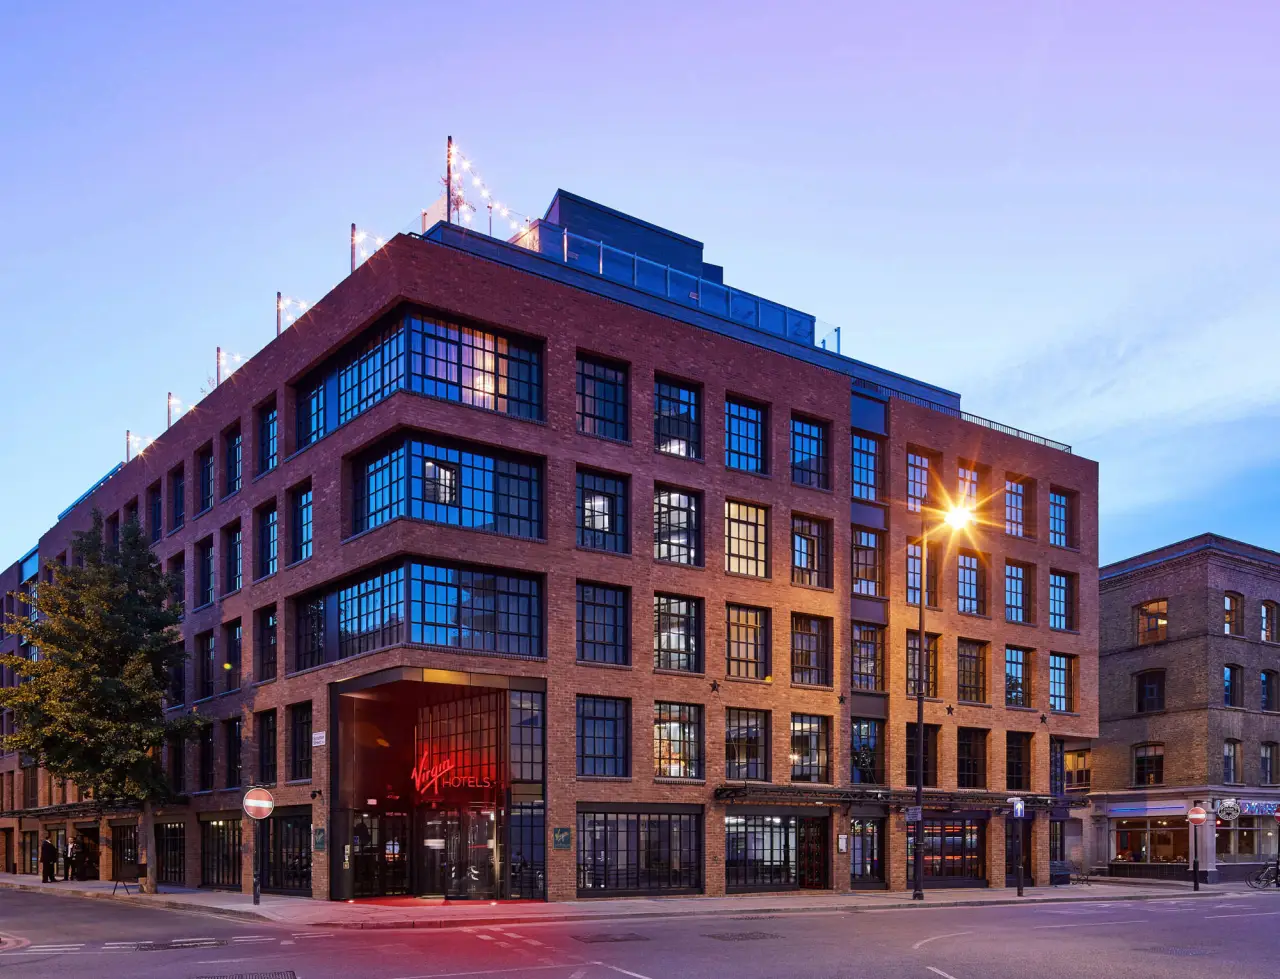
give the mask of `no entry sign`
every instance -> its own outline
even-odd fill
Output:
[[[246,814],[255,819],[264,819],[271,815],[274,808],[274,800],[272,794],[267,789],[259,788],[254,788],[247,791],[243,799],[242,805]]]
[[[1205,809],[1196,805],[1190,809],[1187,815],[1188,822],[1194,825],[1200,825],[1207,821],[1208,815]]]

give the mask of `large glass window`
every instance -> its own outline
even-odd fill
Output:
[[[926,646],[922,662],[918,631],[910,631],[907,635],[907,695],[914,697],[922,691],[925,697],[938,697],[938,648],[939,636],[932,634],[927,635]]]
[[[987,644],[979,641],[961,638],[957,642],[957,697],[960,701],[987,704]]]
[[[239,491],[242,485],[243,471],[243,436],[238,424],[224,434],[224,470],[223,495],[228,496]]]
[[[957,784],[959,788],[985,789],[987,784],[987,743],[989,731],[982,729],[961,727],[957,729]]]
[[[543,657],[543,617],[540,580],[536,578],[514,573],[415,563],[409,565],[409,610],[411,642],[485,652],[531,657]]]
[[[1139,645],[1166,640],[1167,636],[1167,600],[1160,599],[1147,602],[1140,605],[1136,608],[1137,631],[1137,640]]]
[[[1218,820],[1215,836],[1216,861],[1220,864],[1235,863],[1258,863],[1273,864],[1276,858],[1276,837],[1272,816],[1242,816],[1232,823]]]
[[[514,338],[487,331],[410,316],[406,321],[409,331],[409,368],[411,389],[425,394],[521,418],[537,419],[542,417],[542,358],[538,341]]]
[[[654,773],[656,777],[698,779],[703,778],[703,736],[702,707],[698,705],[656,702],[654,708],[653,746],[654,754]]]
[[[830,735],[830,718],[824,716],[804,714],[791,714],[791,782],[827,783],[831,781],[829,741]]]
[[[543,783],[545,776],[545,694],[541,692],[511,690],[509,698],[509,730],[511,778],[513,782]]]
[[[628,486],[626,478],[593,471],[579,469],[577,473],[577,542],[579,546],[621,553],[629,553],[628,509],[627,502]]]
[[[769,781],[769,711],[728,708],[726,712],[725,742],[726,748],[726,779]]]
[[[197,580],[196,601],[197,607],[203,606],[213,603],[215,596],[215,581],[214,548],[213,538],[211,537],[197,543],[195,547]]]
[[[243,632],[241,620],[237,619],[223,626],[223,636],[225,652],[223,666],[224,679],[223,684],[225,691],[233,691],[239,689],[241,681],[243,638]]]
[[[1075,575],[1051,570],[1049,578],[1049,628],[1060,630],[1074,630],[1076,626],[1076,598]]]
[[[883,534],[877,531],[855,526],[852,529],[852,556],[851,589],[853,595],[876,597],[884,597],[884,555]]]
[[[201,886],[233,889],[237,890],[241,887],[242,866],[240,818],[201,820],[199,824],[201,837]]]
[[[578,889],[580,896],[634,893],[697,891],[702,888],[703,843],[701,812],[635,812],[579,811],[578,816]]]
[[[702,410],[700,389],[687,383],[659,376],[655,378],[654,395],[654,435],[656,451],[685,458],[700,459],[702,455]]]
[[[1279,780],[1280,772],[1277,768],[1277,762],[1280,758],[1277,754],[1277,745],[1273,742],[1263,742],[1260,746],[1260,757],[1259,782],[1263,785],[1273,785]]]
[[[1005,483],[1005,534],[1018,537],[1029,536],[1030,532],[1028,520],[1028,485],[1023,481],[1014,477],[1008,477]]]
[[[733,604],[726,606],[726,674],[731,677],[762,680],[770,675],[769,652],[769,609]]]
[[[980,494],[980,476],[975,463],[961,461],[957,469],[957,490],[956,505],[964,508],[975,514],[981,505]]]
[[[587,434],[624,441],[629,439],[628,413],[627,366],[579,354],[577,361],[577,423],[579,431]]]
[[[654,495],[654,559],[689,565],[701,565],[703,561],[702,549],[701,504],[701,494],[687,490],[655,484]]]
[[[1087,788],[1091,785],[1091,753],[1089,749],[1077,749],[1064,752],[1064,783],[1067,790]]]
[[[792,415],[790,434],[790,449],[792,480],[795,484],[816,488],[827,489],[830,485],[829,472],[827,427],[825,423]]]
[[[726,845],[725,866],[726,890],[733,891],[789,889],[797,886],[797,829],[795,816],[742,815],[726,814],[725,819],[725,837]]]
[[[370,331],[337,371],[338,411],[338,423],[343,424],[367,410],[389,395],[405,387],[406,380],[405,331],[402,322],[392,326]]]
[[[791,635],[792,657],[792,683],[820,686],[829,686],[832,681],[832,624],[830,619],[793,612]]]
[[[195,696],[197,700],[213,696],[215,689],[215,678],[217,670],[217,653],[216,636],[212,630],[195,636],[195,649],[196,683]]]
[[[185,478],[183,469],[179,467],[169,475],[171,499],[169,527],[171,531],[183,526],[185,518]]]
[[[684,596],[657,593],[654,597],[654,669],[701,673],[703,668],[702,643],[702,603],[700,599]]]
[[[625,588],[578,581],[576,614],[577,626],[576,647],[578,661],[622,665],[630,664],[629,621],[629,598]]]
[[[1005,571],[1005,601],[1006,621],[1018,623],[1029,623],[1033,621],[1032,572],[1028,566],[1013,562],[1006,562]]]
[[[354,530],[360,532],[401,516],[513,536],[537,538],[541,535],[542,488],[541,467],[537,459],[487,450],[473,446],[413,437],[364,460],[356,469]]]
[[[337,592],[338,614],[338,658],[342,658],[403,642],[404,592],[405,568],[397,567],[384,572],[368,576],[341,589]]]
[[[725,466],[729,468],[758,473],[767,473],[767,409],[760,405],[728,397],[725,401]]]
[[[1189,840],[1187,826],[1184,820],[1171,818],[1154,818],[1150,819],[1119,819],[1113,821],[1113,861],[1130,863],[1187,864],[1189,855]]]
[[[1031,650],[1007,645],[1005,659],[1005,684],[1006,706],[1031,707]]]
[[[830,522],[809,517],[792,514],[792,583],[817,587],[831,587],[832,581],[831,563],[832,535]]]
[[[725,538],[726,572],[768,578],[768,531],[767,508],[726,499],[725,506]]]
[[[986,568],[981,556],[975,552],[961,551],[957,557],[957,608],[960,613],[979,615],[986,615]]]
[[[272,403],[258,409],[257,445],[258,455],[257,472],[261,474],[275,468],[278,463],[279,450],[278,425],[278,413],[276,405]]]
[[[313,493],[309,483],[304,486],[296,489],[290,494],[291,506],[291,564],[311,557],[313,545]]]
[[[257,528],[255,563],[256,578],[262,578],[276,573],[278,569],[278,552],[279,534],[277,509],[274,503],[258,511],[256,516]]]
[[[255,665],[255,680],[262,681],[273,679],[277,676],[278,636],[277,606],[273,605],[256,611]]]
[[[884,739],[883,735],[884,723],[881,719],[851,718],[851,779],[854,784],[864,784],[877,785],[884,784],[885,777],[884,760]]]
[[[920,603],[921,576],[921,547],[918,540],[908,542],[906,551],[907,603],[916,605]],[[926,602],[929,607],[938,607],[938,591],[939,547],[931,542],[928,546],[928,559],[926,589]]]
[[[925,819],[923,826],[923,848],[922,863],[924,877],[928,879],[983,881],[986,877],[985,862],[985,821],[954,818],[945,820]],[[905,868],[905,879],[909,885],[913,879],[914,869],[915,835],[910,832],[907,836],[907,850]]]
[[[880,692],[884,690],[884,627],[875,624],[851,622],[851,685],[853,690]]]
[[[1031,753],[1032,735],[1026,732],[1006,731],[1006,790],[1013,792],[1031,792]]]
[[[222,538],[222,543],[224,554],[224,567],[223,594],[229,594],[240,589],[243,582],[243,536],[241,527],[238,523],[223,531]]]
[[[1055,546],[1064,547],[1076,547],[1076,537],[1074,523],[1074,495],[1067,491],[1051,487],[1049,497],[1049,527],[1050,543]]]
[[[1162,745],[1156,744],[1137,745],[1132,749],[1133,763],[1133,781],[1135,785],[1160,785],[1164,783],[1163,772],[1164,751]]]
[[[581,776],[612,777],[630,777],[630,701],[626,699],[578,695],[577,700],[576,731],[577,747],[577,774]]]
[[[923,749],[924,753],[924,773],[923,786],[930,787],[937,787],[938,755],[938,726],[925,724]],[[917,784],[916,765],[916,747],[917,725],[909,722],[906,726],[906,785],[913,786]]]
[[[224,787],[229,789],[240,787],[242,780],[242,718],[236,717],[222,722],[225,740],[226,762],[224,773]]]
[[[851,886],[855,888],[882,885],[885,879],[884,854],[886,834],[884,818],[855,818],[850,821],[850,858]]]
[[[1049,693],[1051,710],[1061,712],[1071,712],[1075,711],[1076,661],[1074,656],[1057,653],[1050,653],[1050,689]]]
[[[930,460],[928,456],[918,452],[910,451],[907,454],[907,509],[912,512],[918,512],[930,502]]]
[[[881,440],[872,436],[863,435],[857,432],[851,432],[852,498],[872,502],[879,500],[883,485],[883,448]]]

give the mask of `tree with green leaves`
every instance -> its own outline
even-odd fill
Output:
[[[163,703],[169,675],[186,657],[178,628],[182,608],[171,602],[174,581],[161,568],[135,520],[124,524],[117,543],[104,539],[102,515],[95,509],[90,530],[76,533],[70,566],[52,565],[52,581],[42,581],[23,600],[29,614],[9,617],[4,627],[27,643],[31,655],[0,657],[0,665],[11,667],[20,679],[18,686],[0,690],[0,707],[13,710],[17,732],[4,739],[5,748],[22,753],[56,777],[92,789],[94,800],[138,806],[146,875],[142,883],[143,892],[155,893],[157,880],[154,835],[154,807],[172,797],[162,764],[164,746],[170,738],[190,739],[198,723],[193,714],[167,715]]]

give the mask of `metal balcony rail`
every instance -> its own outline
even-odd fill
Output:
[[[882,396],[896,398],[1005,434],[1017,437],[1044,446],[1068,453],[1073,453],[1070,445],[1040,436],[941,404],[925,399],[858,377],[852,377],[854,387],[874,392]]]

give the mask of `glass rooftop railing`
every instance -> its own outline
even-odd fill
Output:
[[[557,259],[566,265],[632,287],[749,327],[809,344],[814,342],[815,317],[794,309],[616,248],[599,241],[581,236],[541,221],[514,239],[513,243],[544,256]]]

